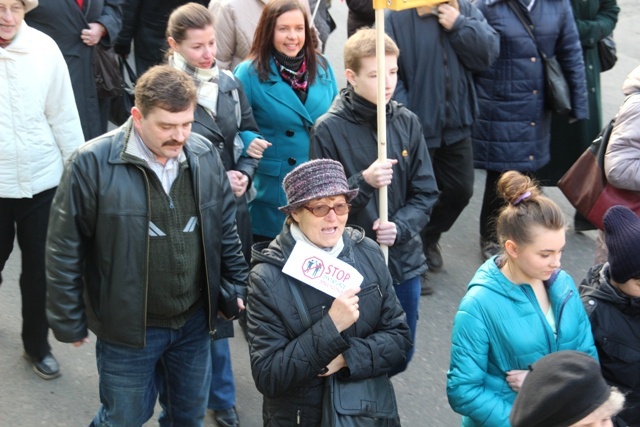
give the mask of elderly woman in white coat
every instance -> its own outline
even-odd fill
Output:
[[[36,374],[45,379],[51,379],[60,375],[58,363],[52,355],[48,339],[48,324],[45,312],[46,286],[44,263],[44,253],[50,205],[63,170],[63,163],[84,140],[66,63],[56,43],[48,36],[28,26],[24,21],[24,14],[37,6],[37,0],[0,0],[0,147],[0,260],[0,284],[2,280],[1,273],[12,250],[16,233],[22,256],[22,270],[20,278],[23,323],[22,336],[26,359],[31,363]]]

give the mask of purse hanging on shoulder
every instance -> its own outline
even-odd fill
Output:
[[[507,0],[509,6],[514,12],[535,44],[544,64],[545,78],[545,100],[548,108],[558,114],[568,114],[571,110],[571,95],[569,86],[564,75],[560,64],[557,60],[555,56],[549,57],[541,50],[534,35],[531,30],[531,24],[527,22],[519,9],[519,5],[514,4],[514,0]]]
[[[640,193],[632,191],[619,189],[609,184],[606,178],[604,167],[604,160],[609,140],[615,124],[615,117],[606,125],[584,153],[577,160],[559,181],[557,186],[576,210],[602,231],[603,227],[603,216],[608,209],[615,205],[627,206],[640,216]]]
[[[613,38],[613,34],[609,34],[609,35],[602,39],[597,42],[598,55],[601,67],[601,72],[607,71],[613,68],[617,61],[617,51],[616,44]]]
[[[376,377],[357,380],[340,380],[336,373],[324,379],[322,406],[322,427],[399,427],[400,425],[395,395],[391,381],[386,374]],[[307,329],[312,326],[310,315],[300,291],[295,283],[290,281],[290,287],[296,307],[303,325]]]

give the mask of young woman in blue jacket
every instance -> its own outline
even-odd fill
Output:
[[[285,175],[309,159],[310,130],[316,119],[327,111],[338,92],[334,73],[326,58],[315,51],[306,8],[296,0],[271,0],[264,8],[254,36],[254,41],[248,60],[239,64],[233,72],[242,83],[253,110],[254,117],[266,141],[257,141],[247,146],[247,155],[261,159],[254,180],[257,195],[249,205],[255,241],[270,240],[281,232],[285,217],[277,208],[286,204],[286,197],[281,185]]]
[[[560,268],[560,260],[565,243],[565,221],[562,211],[553,201],[542,195],[530,178],[515,171],[509,171],[502,175],[497,184],[498,193],[507,203],[500,212],[496,227],[502,253],[489,259],[480,267],[471,281],[454,320],[450,367],[448,374],[447,391],[449,402],[455,412],[462,414],[462,426],[508,427],[511,407],[532,363],[546,355],[559,350],[578,350],[597,358],[589,322],[572,278]]]

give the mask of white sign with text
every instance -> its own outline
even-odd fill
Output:
[[[355,268],[320,249],[314,247],[304,242],[298,241],[293,250],[282,271],[286,274],[327,294],[335,298],[347,289],[359,287],[364,278]]]

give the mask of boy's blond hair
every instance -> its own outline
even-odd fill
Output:
[[[376,57],[376,32],[374,29],[367,28],[359,30],[346,41],[344,48],[344,61],[345,69],[349,69],[358,74],[362,65],[362,58]],[[392,55],[398,57],[400,53],[398,46],[389,36],[384,34],[385,56]]]

